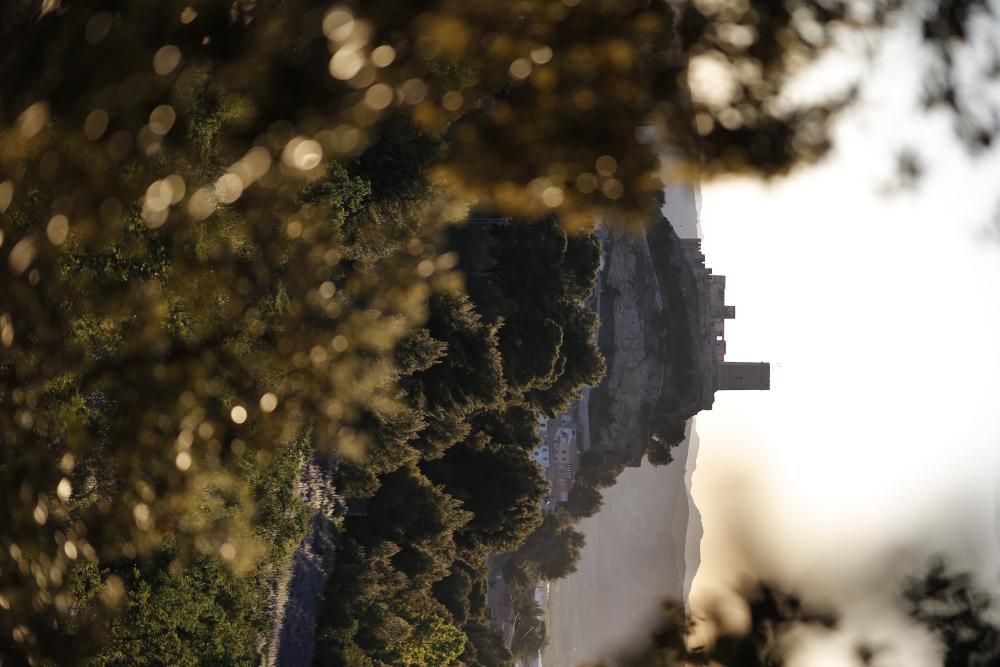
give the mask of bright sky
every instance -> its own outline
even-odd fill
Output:
[[[1000,158],[995,155],[972,162],[954,142],[945,120],[913,115],[903,94],[919,69],[902,41],[887,59],[889,65],[874,72],[868,103],[838,130],[838,152],[827,162],[768,187],[748,181],[703,184],[701,219],[708,265],[727,278],[727,303],[736,306],[736,321],[726,322],[727,360],[771,361],[771,392],[719,392],[714,409],[696,418],[702,442],[693,492],[703,518],[702,565],[694,582],[693,603],[743,569],[827,592],[854,610],[853,622],[868,633],[900,637],[900,620],[884,613],[879,592],[905,564],[920,564],[928,553],[949,553],[954,563],[996,575],[1000,568],[996,511],[1000,423],[1000,235],[991,238],[990,223],[1000,204]],[[879,190],[892,179],[895,150],[913,144],[929,164],[926,179],[918,190],[886,195]],[[806,642],[799,665],[849,664],[843,645],[834,641]],[[895,657],[903,664],[936,664],[930,648],[913,639]]]

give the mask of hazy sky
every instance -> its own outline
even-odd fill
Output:
[[[883,608],[886,588],[901,569],[936,551],[998,579],[997,454],[1000,438],[1000,241],[992,239],[989,225],[1000,202],[1000,160],[995,154],[972,162],[954,142],[945,119],[914,115],[905,92],[915,90],[915,57],[903,39],[873,76],[865,105],[838,129],[838,152],[825,163],[767,187],[747,180],[703,184],[701,219],[708,265],[727,278],[727,302],[736,306],[737,320],[727,323],[727,359],[772,362],[771,392],[719,392],[714,409],[696,418],[702,445],[693,490],[705,525],[701,565],[691,599],[696,603],[742,569],[828,593],[853,611],[847,622],[868,634],[903,637],[904,623]],[[887,195],[880,190],[892,181],[894,151],[905,145],[915,146],[930,168],[920,188]],[[851,664],[842,646],[835,639],[806,642],[799,665]],[[912,636],[884,664],[937,664],[931,646]]]

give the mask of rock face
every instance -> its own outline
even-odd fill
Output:
[[[712,365],[711,350],[705,342],[708,338],[706,312],[693,268],[680,245],[680,241],[669,220],[663,219],[649,229],[648,242],[653,260],[653,265],[665,305],[665,312],[659,333],[663,338],[662,362],[665,369],[664,388],[653,411],[651,431],[668,434],[673,442],[679,442],[686,430],[685,425],[688,419],[712,404],[715,386],[710,381]]]
[[[621,232],[612,232],[605,242],[605,264],[601,281],[601,326],[599,332],[599,345],[607,360],[608,370],[604,382],[590,394],[592,447],[604,449],[626,449],[637,465],[647,438],[645,426],[650,408],[659,394],[663,376],[662,364],[650,362],[658,357],[662,343],[654,325],[654,318],[664,310],[645,235],[631,235]]]
[[[686,421],[700,410],[704,403],[701,362],[704,351],[695,346],[698,308],[689,285],[693,278],[670,223],[662,217],[650,226],[648,234],[632,235],[614,232],[605,239],[605,263],[601,283],[599,344],[607,360],[608,371],[604,382],[590,394],[590,420],[593,447],[626,452],[633,465],[638,465],[651,440],[659,439],[668,445],[677,445],[683,440]]]

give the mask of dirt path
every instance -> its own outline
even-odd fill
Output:
[[[262,664],[268,667],[280,666],[297,667],[312,664],[315,650],[315,623],[322,604],[325,585],[334,563],[336,527],[332,520],[335,500],[331,484],[332,472],[328,463],[316,457],[305,466],[299,485],[300,497],[315,510],[304,540],[294,554],[290,569],[277,584],[275,609],[272,614],[270,635],[262,654]]]

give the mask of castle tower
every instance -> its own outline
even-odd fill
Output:
[[[735,311],[735,306],[725,305],[720,306],[715,304],[710,314],[713,320],[735,319],[736,316]]]
[[[770,390],[770,364],[759,362],[723,362],[718,369],[718,390]]]
[[[721,312],[725,305],[726,276],[721,275],[711,275],[709,278],[709,313]]]

